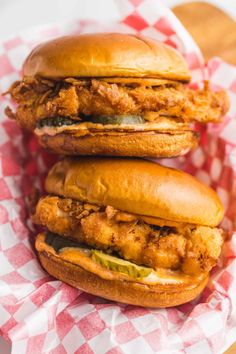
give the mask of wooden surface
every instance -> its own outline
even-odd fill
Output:
[[[214,56],[220,56],[226,61],[236,65],[236,22],[217,8],[209,4],[198,2],[192,2],[174,7],[174,12],[196,41],[201,49],[206,59],[208,59]],[[226,354],[236,354],[236,342],[224,353]]]
[[[209,4],[201,2],[192,2],[175,7],[174,12],[188,30],[192,36],[196,41],[201,49],[206,59],[208,59],[214,56],[220,56],[226,61],[236,65],[236,22],[217,8]]]

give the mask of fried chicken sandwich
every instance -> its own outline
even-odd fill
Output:
[[[223,208],[219,199],[214,191],[198,182],[195,178],[181,171],[164,167],[153,162],[136,159],[82,157],[78,158],[65,158],[54,165],[46,179],[46,190],[48,194],[38,201],[32,216],[34,222],[46,227],[46,231],[39,234],[36,239],[36,248],[42,265],[52,276],[92,294],[116,301],[147,307],[166,307],[178,305],[189,301],[198,296],[207,284],[209,273],[216,264],[221,252],[223,241],[222,231],[217,226],[223,218]]]
[[[169,157],[182,155],[195,147],[198,141],[198,134],[191,128],[191,123],[220,122],[230,106],[225,91],[213,92],[206,83],[203,89],[193,90],[186,85],[190,80],[190,73],[184,59],[176,50],[162,43],[139,36],[115,33],[97,33],[62,37],[39,45],[30,54],[23,64],[23,79],[14,83],[8,91],[17,105],[15,113],[8,107],[5,114],[14,119],[23,127],[34,131],[43,146],[57,153],[69,155],[99,155],[122,156]]]

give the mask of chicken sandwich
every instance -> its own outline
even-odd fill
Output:
[[[97,33],[63,37],[39,45],[30,53],[23,66],[23,79],[14,83],[8,91],[17,105],[15,113],[8,107],[5,114],[17,121],[23,127],[34,131],[43,146],[57,153],[68,155],[99,155],[122,156],[169,157],[184,155],[198,144],[198,134],[191,128],[191,123],[220,122],[229,107],[228,97],[224,91],[213,92],[206,83],[203,89],[194,90],[186,86],[190,79],[190,73],[183,57],[171,47],[159,42],[139,36],[115,33]]]
[[[36,249],[43,267],[53,276],[73,286],[88,292],[108,299],[141,306],[154,307],[166,307],[181,304],[194,299],[206,286],[210,270],[215,266],[220,255],[223,242],[222,232],[217,226],[223,218],[223,207],[215,192],[184,172],[164,167],[152,162],[142,160],[115,158],[67,158],[55,164],[46,178],[46,190],[48,194],[39,200],[33,214],[34,223],[46,226],[47,231],[38,235],[36,241]]]

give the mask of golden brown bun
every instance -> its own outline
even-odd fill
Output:
[[[196,147],[198,143],[198,134],[192,131],[184,131],[178,134],[158,133],[133,132],[131,133],[113,133],[112,135],[108,133],[100,134],[93,133],[93,134],[80,137],[72,134],[61,133],[53,136],[45,135],[39,136],[39,141],[42,146],[58,154],[69,155],[95,155],[118,156],[152,157],[157,158],[182,156]]]
[[[77,265],[63,259],[54,253],[50,252],[50,248],[46,244],[42,245],[41,237],[42,239],[42,234],[38,234],[36,241],[36,246],[41,264],[48,273],[58,279],[72,286],[80,289],[91,294],[99,296],[109,300],[146,307],[169,307],[182,304],[192,300],[198,296],[205,287],[208,281],[208,277],[207,276],[200,281],[193,280],[192,285],[180,284],[172,284],[164,285],[160,284],[152,285],[147,285],[139,283],[126,281],[122,279],[110,280],[104,279],[93,273],[88,271]]]
[[[46,191],[51,194],[68,197],[93,204],[104,205],[110,205],[117,209],[140,215],[156,217],[169,220],[209,226],[215,226],[219,224],[223,216],[223,207],[216,193],[208,187],[202,184],[193,177],[181,171],[165,167],[152,162],[139,159],[111,158],[102,158],[89,157],[85,158],[67,158],[55,164],[49,173],[46,179]]]
[[[79,77],[142,77],[163,78],[184,81],[190,81],[190,74],[186,63],[183,57],[176,51],[172,48],[162,43],[149,39],[133,35],[114,33],[96,33],[61,37],[41,44],[34,49],[27,58],[23,66],[23,73],[25,77],[29,77],[40,76],[50,78]]]

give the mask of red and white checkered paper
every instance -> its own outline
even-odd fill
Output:
[[[164,161],[168,165],[180,167],[214,188],[218,193],[226,209],[226,213],[222,226],[229,231],[229,238],[225,245],[222,259],[218,267],[213,270],[211,280],[200,298],[187,304],[169,309],[147,309],[111,302],[86,294],[48,276],[41,268],[35,255],[33,246],[35,231],[28,220],[26,202],[25,198],[33,186],[42,187],[45,174],[56,158],[41,150],[34,136],[21,130],[15,123],[4,116],[4,107],[10,103],[8,97],[2,97],[0,103],[0,334],[12,342],[12,354],[73,353],[107,353],[111,354],[130,353],[205,353],[218,353],[227,340],[236,340],[236,233],[236,186],[235,182],[236,164],[236,68],[227,64],[215,57],[206,65],[197,46],[169,9],[157,0],[116,0],[122,18],[119,23],[100,24],[90,21],[73,21],[69,23],[32,29],[0,44],[0,91],[5,91],[13,81],[19,78],[22,62],[32,47],[39,42],[64,34],[109,31],[138,33],[155,38],[175,47],[183,53],[192,69],[193,79],[192,85],[197,87],[202,84],[202,79],[209,79],[213,88],[225,88],[229,93],[232,103],[230,111],[221,125],[210,125],[200,128],[202,136],[201,146],[186,157]]]

